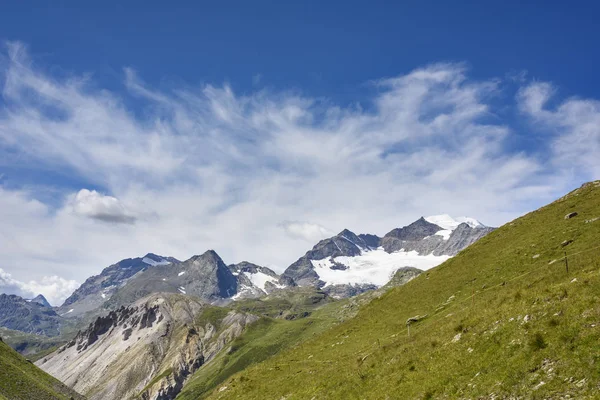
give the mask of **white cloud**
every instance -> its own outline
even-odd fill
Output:
[[[288,92],[259,91],[239,96],[230,86],[179,87],[162,91],[142,82],[133,71],[127,70],[123,94],[98,89],[85,78],[55,79],[34,67],[22,45],[12,43],[4,69],[3,102],[0,111],[0,167],[11,165],[11,180],[18,179],[18,168],[34,168],[40,175],[50,171],[85,182],[80,188],[59,187],[65,200],[58,205],[41,202],[40,188],[31,183],[18,189],[0,186],[0,251],[3,268],[21,281],[40,280],[48,274],[80,280],[123,258],[154,252],[184,259],[212,247],[229,263],[247,260],[282,270],[311,247],[313,238],[347,228],[359,233],[383,234],[426,214],[470,215],[489,225],[498,225],[547,202],[600,173],[592,157],[596,144],[597,101],[570,99],[557,107],[547,107],[547,99],[554,91],[543,85],[522,90],[516,104],[497,104],[506,89],[497,79],[473,80],[462,64],[433,64],[399,77],[373,82],[374,95],[346,108],[325,100]],[[517,108],[536,121],[531,132],[545,125],[548,146],[521,148],[517,145],[523,134],[511,120],[522,117]],[[566,174],[560,159],[573,159],[578,150],[584,152],[575,170]],[[121,222],[138,216],[134,224],[97,223],[98,219]],[[504,119],[505,109],[512,109],[515,115]],[[110,196],[82,188],[97,187]],[[287,225],[281,221],[311,221]],[[135,112],[126,104],[136,100]]]
[[[549,105],[557,91],[555,87],[549,83],[541,83],[537,82],[524,87],[519,93],[518,98],[520,109],[536,123],[549,132],[549,141],[551,148],[552,163],[566,173],[573,175],[584,175],[591,179],[600,177],[600,101],[591,99],[569,98],[555,105]]]
[[[64,299],[80,286],[75,280],[67,280],[57,276],[48,276],[44,277],[39,281],[30,280],[29,282],[23,282],[13,279],[12,275],[0,268],[0,293],[15,294],[24,298],[29,299],[33,298],[40,294],[46,298],[51,305],[60,305]]]
[[[94,190],[90,191],[86,189],[81,189],[75,196],[71,204],[74,212],[79,215],[106,222],[115,223],[133,223],[136,219],[126,209],[124,205],[116,198],[111,196],[103,195]]]
[[[313,244],[316,244],[320,240],[334,235],[334,233],[328,229],[318,224],[308,222],[292,221],[287,221],[280,224],[286,233],[286,234],[295,239],[301,239]]]

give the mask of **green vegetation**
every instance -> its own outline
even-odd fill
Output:
[[[317,311],[304,320],[290,321],[263,320],[239,339],[241,345],[207,366],[217,372],[201,369],[179,397],[184,399],[201,398],[202,393],[214,386],[208,398],[221,399],[305,399],[316,398],[371,399],[400,398],[423,399],[450,398],[560,398],[595,398],[600,380],[600,356],[597,352],[600,333],[600,218],[600,182],[593,182],[549,205],[516,220],[493,232],[442,265],[423,274],[403,286],[392,289],[361,307],[356,317],[296,340],[286,340],[287,323],[302,323],[316,317]],[[262,356],[259,347],[261,341],[265,347],[283,344],[273,357]],[[340,302],[320,309],[343,310],[345,306]],[[408,318],[422,316],[410,326],[410,336],[406,323]],[[215,382],[234,371],[240,371],[215,386]],[[577,217],[565,219],[565,214],[577,212]],[[565,264],[565,250],[568,256],[568,273]]]
[[[260,299],[250,299],[236,302],[231,305],[235,310],[262,316],[259,320],[251,325],[213,360],[196,372],[177,398],[185,400],[202,398],[226,379],[252,365],[263,361],[283,350],[290,348],[325,331],[340,322],[341,318],[353,315],[349,306],[350,300],[334,302],[323,293],[310,288],[295,288],[284,292],[277,292]],[[208,307],[198,318],[198,323],[208,320],[215,325],[211,320],[217,321],[226,315],[228,308]]]
[[[172,368],[168,368],[160,374],[154,377],[140,392],[137,396],[137,398],[141,398],[142,394],[148,390],[162,379],[167,377],[173,373],[173,369]]]
[[[202,311],[196,318],[195,323],[200,326],[204,326],[208,323],[214,326],[215,330],[219,331],[221,322],[225,317],[231,310],[228,308],[213,306],[208,306],[202,310]]]
[[[12,330],[2,327],[0,327],[0,336],[4,342],[21,354],[25,356],[32,361],[36,361],[46,355],[49,354],[66,342],[67,341],[59,337],[49,338],[41,335],[29,334],[24,332]]]
[[[82,399],[84,398],[65,386],[56,379],[45,373],[8,346],[5,342],[0,342],[0,399],[21,400],[29,400],[34,399],[39,400],[62,399]]]

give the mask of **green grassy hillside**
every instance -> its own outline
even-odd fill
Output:
[[[188,400],[203,398],[226,379],[251,365],[265,360],[283,350],[309,339],[338,323],[346,315],[340,311],[347,302],[332,302],[325,294],[310,288],[296,288],[280,293],[276,292],[264,298],[239,301],[230,305],[237,310],[261,316],[260,320],[249,326],[243,334],[213,360],[196,372],[176,399]],[[218,318],[219,314],[227,314],[228,308],[215,307],[204,312],[199,318],[204,319]]]
[[[0,342],[0,400],[24,400],[83,399],[80,395],[68,388],[57,380],[49,375],[45,373],[8,346],[5,342]]]
[[[210,399],[356,399],[509,398],[593,398],[600,390],[600,205],[600,182],[590,183],[549,205],[516,220],[493,232],[445,263],[421,275],[405,285],[391,290],[362,307],[357,316],[307,340],[294,348],[281,352],[230,377],[213,390]],[[406,320],[416,316],[426,316],[412,324],[408,335]],[[577,212],[577,216],[565,220],[565,214]],[[564,256],[566,250],[569,270],[567,274]]]

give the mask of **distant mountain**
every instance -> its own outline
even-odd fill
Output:
[[[381,238],[375,235],[356,234],[346,229],[335,236],[321,241],[303,256],[287,268],[280,281],[288,285],[316,286],[337,297],[346,297],[385,285],[399,268],[413,267],[423,270],[436,266],[493,230],[472,218],[464,217],[455,219],[447,215],[422,217],[411,224],[401,228],[394,229]]]
[[[58,308],[58,313],[62,316],[68,318],[77,317],[89,311],[95,310],[108,300],[119,288],[126,284],[126,282],[137,274],[146,270],[151,267],[155,267],[175,265],[181,263],[173,257],[165,257],[150,253],[142,257],[125,259],[104,269],[100,274],[89,278],[69,297],[65,301],[62,306]]]
[[[261,297],[270,293],[275,290],[284,288],[286,286],[279,282],[280,276],[270,269],[266,267],[259,266],[245,261],[240,263],[229,265],[229,268],[234,276],[237,278],[237,293],[231,298],[235,300],[246,298],[250,298]]]
[[[32,302],[42,305],[42,306],[51,308],[52,307],[45,297],[41,294],[40,294],[34,298],[29,301]]]
[[[51,307],[41,304],[35,301],[30,301],[15,295],[0,294],[0,326],[13,330],[52,337],[60,335],[60,317]]]

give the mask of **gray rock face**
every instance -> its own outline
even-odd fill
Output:
[[[404,267],[397,270],[392,278],[384,287],[394,287],[401,286],[407,283],[422,273],[423,271],[419,269],[412,267]]]
[[[50,308],[52,307],[47,300],[42,294],[39,294],[39,295],[32,299],[30,301],[41,305],[45,307],[49,307]]]
[[[437,232],[444,229],[437,225],[429,222],[422,217],[421,218],[407,226],[394,229],[386,234],[383,238],[393,238],[402,241],[419,241],[425,238],[433,235]]]
[[[142,257],[125,259],[104,269],[100,274],[89,278],[70,296],[58,310],[59,314],[67,318],[72,318],[77,317],[87,312],[97,309],[111,297],[121,286],[125,285],[127,281],[137,274],[149,268],[168,265],[176,265],[180,263],[177,259],[170,257],[163,257],[150,253]]]
[[[280,276],[269,268],[257,265],[249,262],[244,261],[237,264],[228,265],[228,267],[237,280],[237,294],[236,299],[242,299],[262,297],[263,296],[281,288],[281,284],[279,284]],[[272,281],[266,281],[263,287],[258,287],[253,281],[252,277],[257,274],[258,274],[272,278]]]
[[[115,400],[135,398],[150,400],[175,399],[188,378],[197,370],[212,360],[243,332],[247,325],[258,320],[257,316],[231,311],[216,318],[202,318],[202,312],[208,307],[205,303],[191,297],[174,294],[154,294],[127,307],[122,307],[98,318],[85,329],[80,331],[74,339],[55,352],[36,362],[36,365],[92,400]]]
[[[61,322],[61,318],[51,307],[47,307],[36,302],[26,300],[16,295],[12,295],[0,294],[0,326],[13,330],[52,337],[59,335],[59,330]]]
[[[154,293],[179,293],[198,297],[210,303],[234,296],[237,292],[237,279],[215,251],[210,250],[201,255],[198,255],[175,265],[157,265],[139,273],[127,281],[125,285],[118,289],[105,306],[111,309],[130,304],[137,300]]]
[[[421,218],[420,220],[404,228],[395,229],[384,236],[381,241],[382,247],[389,253],[402,250],[407,251],[416,251],[421,255],[432,254],[437,256],[444,255],[454,256],[461,250],[473,243],[493,230],[495,228],[485,227],[472,227],[465,223],[461,224],[451,232],[448,241],[439,235],[435,235],[435,233],[444,229],[436,225],[428,222]]]
[[[448,255],[453,256],[462,250],[475,242],[494,230],[494,228],[488,227],[476,227],[474,228],[465,223],[462,223],[454,230],[447,241],[443,241],[433,252],[434,255]]]
[[[376,290],[378,287],[372,284],[361,284],[349,285],[343,284],[345,285],[330,285],[321,289],[331,297],[337,299],[351,297],[358,295],[367,291]]]

